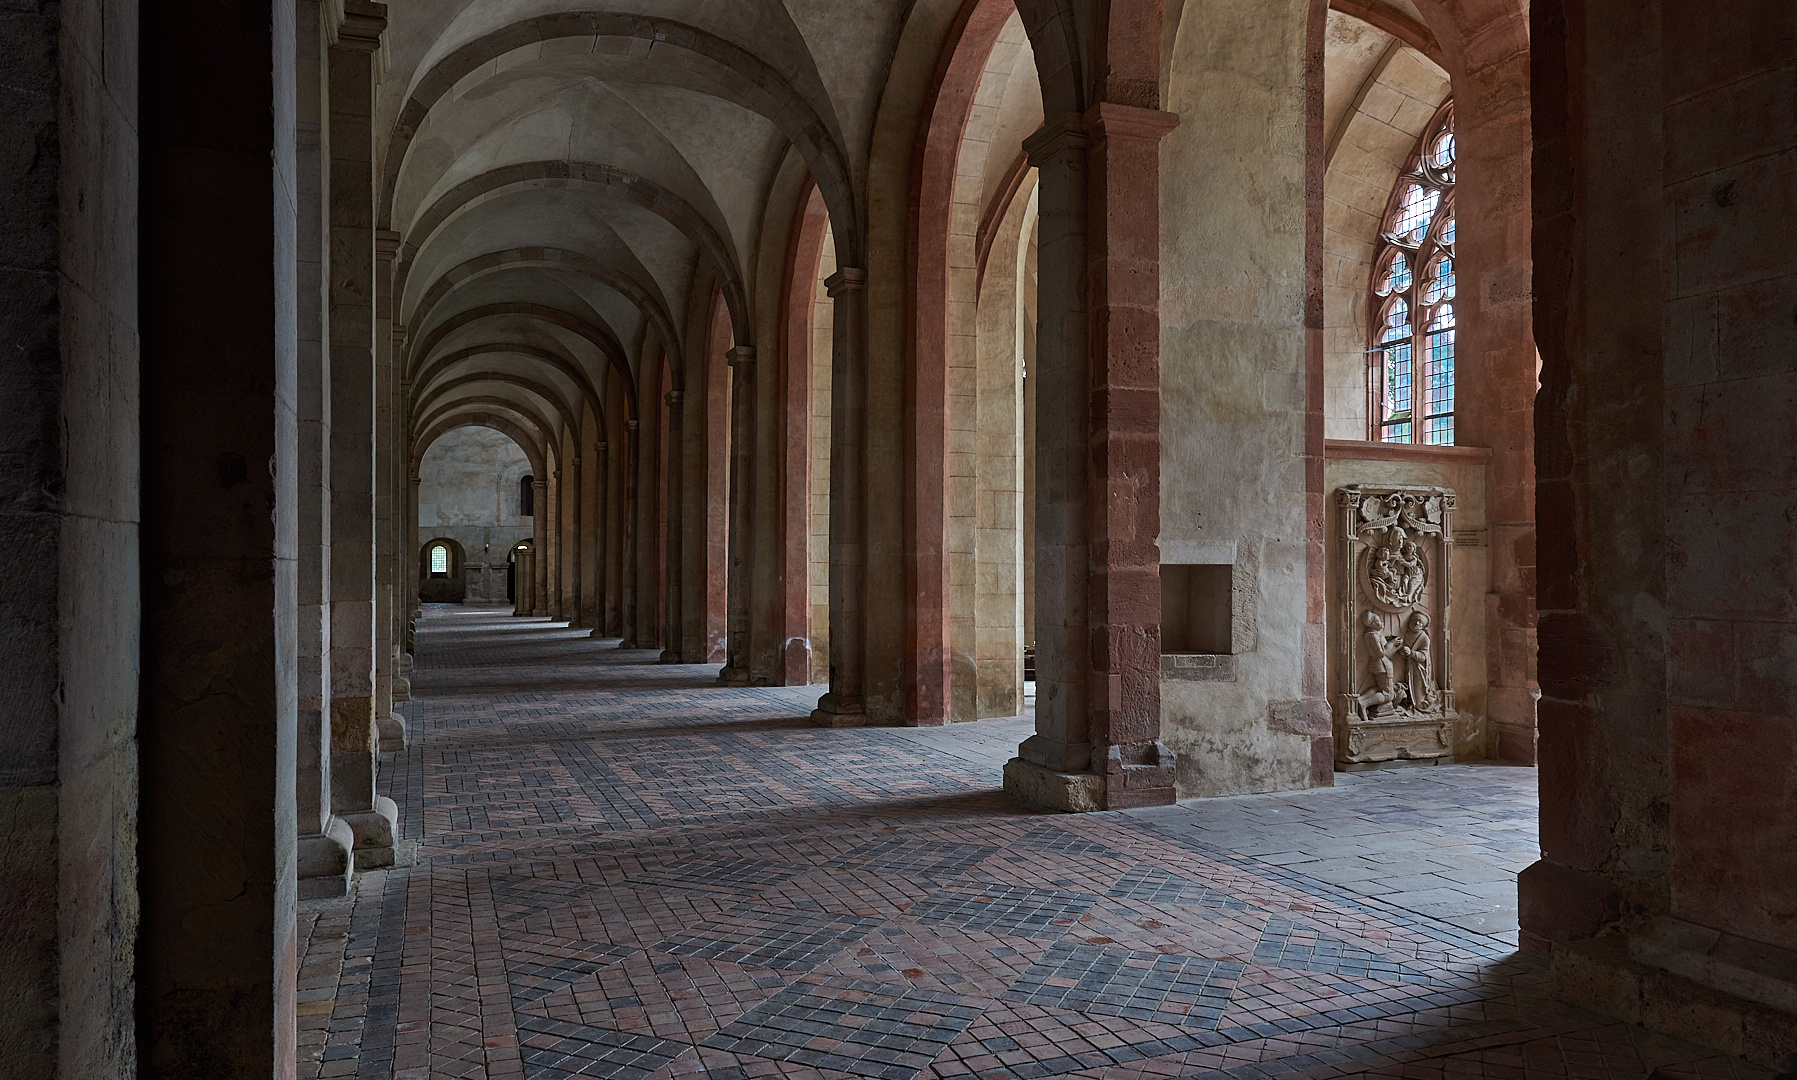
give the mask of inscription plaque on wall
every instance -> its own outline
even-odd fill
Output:
[[[1337,760],[1345,764],[1452,756],[1456,717],[1450,671],[1449,621],[1455,492],[1450,488],[1356,484],[1336,490],[1341,537],[1336,560],[1336,638],[1331,674]]]

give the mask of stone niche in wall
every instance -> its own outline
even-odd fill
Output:
[[[1457,730],[1449,648],[1455,491],[1445,487],[1354,484],[1337,488],[1335,499],[1339,520],[1335,583],[1330,615],[1336,630],[1329,666],[1338,763],[1349,766],[1408,759],[1453,760]]]

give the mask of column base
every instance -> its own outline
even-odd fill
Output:
[[[1155,741],[1147,743],[1109,746],[1106,750],[1106,808],[1114,810],[1175,804],[1176,800],[1176,756],[1165,744]]]
[[[397,835],[397,807],[391,798],[376,796],[372,810],[342,814],[342,818],[354,835],[353,861],[355,870],[366,870],[394,865],[395,858],[395,842]]]
[[[378,752],[383,753],[405,751],[407,740],[404,720],[395,712],[390,712],[384,717],[376,717],[376,729],[378,744]]]
[[[1106,778],[1103,774],[1057,772],[1015,756],[1006,763],[1003,772],[1003,786],[1006,793],[1027,806],[1073,813],[1095,812],[1105,809]]]
[[[1554,944],[1552,968],[1555,995],[1596,1012],[1736,1056],[1784,1074],[1797,1068],[1797,953],[1663,917],[1633,932]]]
[[[828,692],[820,698],[818,706],[809,716],[809,722],[815,726],[841,728],[866,726],[870,722],[864,703],[858,699],[845,698],[833,692]]]
[[[663,651],[658,662],[665,664],[681,664],[685,662],[678,651],[670,648]]]
[[[1027,805],[1070,812],[1126,809],[1174,804],[1177,799],[1175,785],[1175,754],[1159,741],[1125,747],[1107,746],[1102,757],[1094,753],[1091,758],[1104,761],[1105,773],[1055,770],[1020,757],[1012,758],[1004,768],[1004,790]]]
[[[333,815],[321,834],[300,837],[298,843],[298,877],[297,896],[302,900],[340,897],[347,894],[353,870],[352,851],[355,839],[350,825]]]
[[[396,673],[391,679],[391,697],[394,702],[403,702],[412,700],[409,677]]]
[[[747,669],[726,666],[719,673],[718,680],[719,684],[728,685],[744,686],[750,684],[750,675]]]
[[[616,647],[618,650],[637,650],[643,648],[632,638],[623,638]]]

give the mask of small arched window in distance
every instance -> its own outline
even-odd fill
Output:
[[[534,517],[534,477],[530,474],[525,474],[520,478],[518,500],[518,517]]]
[[[1426,127],[1391,193],[1374,260],[1369,300],[1371,335],[1368,351],[1370,438],[1376,441],[1452,445],[1455,441],[1455,402],[1456,340],[1453,304],[1456,288],[1454,266],[1454,215],[1455,149],[1452,101],[1444,103]]]
[[[446,545],[439,543],[431,546],[429,553],[429,571],[432,577],[447,577],[449,569],[449,553]]]

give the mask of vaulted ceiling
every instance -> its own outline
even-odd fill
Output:
[[[564,0],[412,0],[389,6],[388,64],[375,115],[378,226],[398,235],[394,302],[417,434],[474,411],[499,412],[549,434],[591,405],[629,415],[629,386],[666,352],[676,371],[688,346],[689,305],[704,302],[707,281],[721,284],[739,339],[750,335],[755,266],[770,188],[789,154],[804,159],[837,222],[857,220],[854,195],[907,0],[607,0],[602,8]]]

